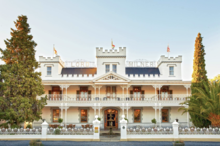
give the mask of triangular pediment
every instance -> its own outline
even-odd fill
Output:
[[[93,82],[130,82],[130,79],[127,78],[123,76],[113,72],[109,72],[105,74],[98,77],[94,79],[93,78]]]

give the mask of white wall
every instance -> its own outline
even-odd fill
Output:
[[[122,48],[119,48],[119,51],[107,50],[103,51],[103,48],[96,48],[97,65],[97,74],[98,76],[102,75],[106,73],[105,70],[105,65],[108,64],[110,65],[110,71],[114,71],[112,70],[112,66],[113,64],[117,65],[117,74],[124,75],[125,75],[125,66],[126,54],[126,50],[125,46],[122,50]]]
[[[182,80],[181,68],[182,60],[182,56],[180,56],[173,58],[175,57],[169,57],[171,58],[166,57],[163,55],[162,55],[159,60],[158,63],[158,67],[161,75],[160,76],[161,79],[174,80]],[[169,67],[172,66],[174,67],[174,75],[169,75]]]

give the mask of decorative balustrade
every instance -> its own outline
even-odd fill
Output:
[[[156,135],[161,134],[167,135],[169,134],[173,134],[173,129],[171,128],[146,128],[142,127],[144,128],[128,128],[127,130],[127,134],[130,135],[138,135],[153,134],[158,134]]]
[[[0,129],[0,135],[41,135],[41,128],[37,129],[33,128],[33,129],[26,128],[28,129],[18,128],[20,129],[15,128],[13,129],[9,128],[7,129],[4,128]]]
[[[202,135],[200,134],[205,135],[220,135],[220,128],[179,128],[179,134],[182,135]]]
[[[70,101],[74,102],[83,101],[101,101],[99,102],[113,101],[117,102],[124,101],[129,102],[129,101],[133,102],[136,101],[155,102],[159,101],[160,102],[182,102],[187,100],[187,95],[185,94],[174,94],[162,95],[148,94],[138,94],[140,95],[130,94],[126,95],[120,94],[107,94],[109,95],[103,94],[93,94],[87,95],[69,94],[65,95],[65,94],[49,94],[47,95],[48,101],[52,101],[56,102],[61,101]],[[42,97],[46,96],[44,95],[40,96]]]
[[[47,133],[49,135],[93,135],[93,128],[61,128],[63,129],[55,128],[48,128]],[[58,134],[57,132],[56,134],[56,130],[59,130]]]

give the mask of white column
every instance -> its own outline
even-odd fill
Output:
[[[100,116],[100,103],[98,103],[99,111],[99,118]]]
[[[157,103],[155,103],[155,115],[156,123],[158,122],[157,117]],[[158,124],[156,124],[156,125],[157,125]]]
[[[94,116],[96,116],[96,103],[94,103]]]
[[[94,88],[95,90],[95,98],[96,96],[96,87]]]
[[[124,98],[124,87],[122,88],[123,92],[123,100]]]
[[[127,97],[129,97],[128,93],[128,89],[129,87],[127,85]]]
[[[124,114],[124,103],[122,103],[122,104],[123,116]]]
[[[155,100],[156,102],[156,98],[157,94],[156,93],[157,85],[153,85],[153,86],[155,89]]]
[[[62,91],[62,100],[63,98],[63,90],[64,86],[63,85],[59,85]],[[61,98],[60,99],[61,101]]]
[[[161,112],[162,106],[161,108],[161,103],[159,103],[159,109],[158,107],[159,111],[159,116],[158,121],[159,119],[160,129],[161,127]]]
[[[98,88],[94,85],[93,84],[94,92],[94,98],[96,98],[96,88]]]
[[[99,87],[99,101],[101,99],[100,94],[100,88],[102,87]]]
[[[187,98],[189,96],[188,92],[188,88],[189,89],[191,85],[184,85],[184,86],[186,89]]]
[[[127,107],[127,120],[128,118],[128,103],[126,103]]]
[[[65,103],[65,128],[67,124],[67,110],[69,107],[68,108],[67,103]]]

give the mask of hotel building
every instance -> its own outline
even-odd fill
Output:
[[[40,69],[42,76],[42,83],[46,94],[36,98],[40,98],[47,95],[47,104],[43,109],[42,113],[42,118],[46,120],[49,124],[58,124],[58,119],[62,117],[64,125],[72,124],[81,127],[81,125],[91,124],[97,114],[101,119],[101,129],[108,129],[111,125],[117,130],[120,126],[119,120],[120,121],[123,113],[128,120],[128,127],[132,127],[138,125],[148,127],[153,125],[151,120],[155,118],[157,122],[157,126],[167,127],[171,127],[174,120],[178,119],[180,126],[190,126],[189,113],[182,114],[182,111],[177,111],[181,107],[180,103],[185,101],[191,93],[190,86],[192,81],[182,81],[182,74],[181,66],[182,62],[182,56],[172,57],[166,57],[163,55],[159,58],[157,62],[153,61],[140,60],[130,61],[126,61],[126,48],[119,47],[119,49],[103,50],[103,48],[96,48],[96,62],[91,62],[84,60],[67,61],[63,62],[60,56],[49,58],[41,56],[39,57]],[[41,124],[41,121],[34,121],[33,125]]]

